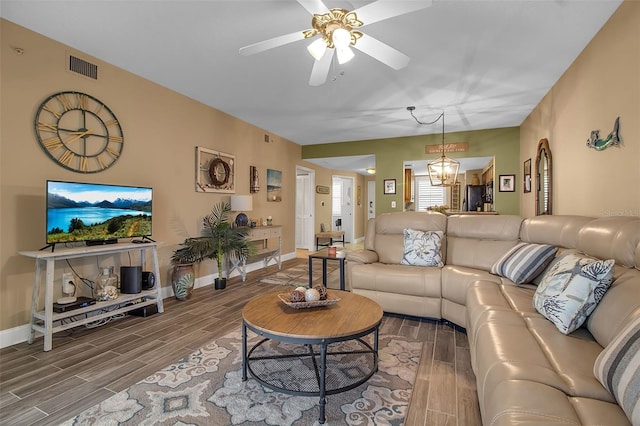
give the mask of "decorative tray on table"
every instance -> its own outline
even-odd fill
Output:
[[[299,309],[317,307],[332,305],[341,300],[341,299],[327,292],[327,298],[324,300],[313,301],[297,302],[290,302],[290,293],[281,293],[277,295],[281,301],[292,308]]]

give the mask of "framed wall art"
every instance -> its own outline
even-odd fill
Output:
[[[384,194],[387,195],[392,194],[396,194],[396,179],[384,179]]]
[[[254,166],[250,166],[250,193],[255,193],[259,192],[259,180],[258,169]]]
[[[277,170],[267,169],[267,201],[272,202],[278,202],[282,201],[282,172]]]
[[[515,175],[511,174],[509,175],[499,175],[499,191],[502,192],[515,192]]]
[[[202,147],[196,147],[196,192],[203,192],[228,193],[235,193],[235,155],[212,150]]]

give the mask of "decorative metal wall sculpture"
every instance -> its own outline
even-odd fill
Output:
[[[611,146],[619,145],[621,140],[619,134],[619,117],[617,117],[615,121],[613,130],[604,140],[600,139],[599,130],[595,130],[591,132],[591,135],[587,142],[587,146],[596,150],[599,151],[603,150]]]

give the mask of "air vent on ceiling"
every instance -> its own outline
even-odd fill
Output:
[[[87,77],[97,80],[98,76],[98,69],[97,65],[91,63],[72,55],[69,55],[69,70]]]

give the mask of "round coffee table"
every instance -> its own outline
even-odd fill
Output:
[[[337,303],[327,306],[299,309],[291,308],[279,299],[278,294],[288,292],[289,287],[279,291],[267,293],[250,300],[243,309],[242,337],[243,381],[247,381],[247,371],[263,386],[289,394],[320,397],[320,408],[319,423],[325,423],[326,396],[350,390],[365,382],[377,371],[378,355],[378,333],[383,313],[382,308],[376,302],[363,296],[344,291],[328,290],[331,295],[340,299]],[[247,328],[263,338],[250,349],[247,348]],[[373,345],[362,338],[373,333]]]

